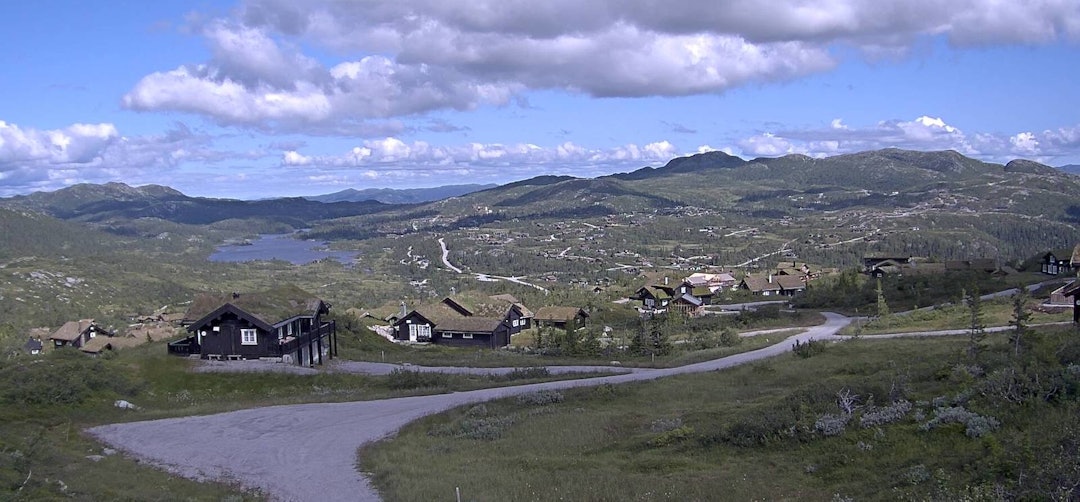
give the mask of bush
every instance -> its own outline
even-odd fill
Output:
[[[407,390],[423,388],[431,388],[444,387],[447,382],[446,376],[442,374],[434,372],[426,372],[398,369],[394,369],[388,377],[388,387],[392,389],[401,390]]]
[[[907,413],[911,411],[912,407],[911,403],[907,401],[899,401],[888,406],[880,407],[870,407],[864,411],[860,418],[860,426],[864,428],[875,427],[899,421],[905,417]]]
[[[722,437],[723,440],[735,446],[748,447],[767,444],[776,440],[791,437],[796,431],[798,424],[796,413],[790,408],[778,406],[755,413],[738,421],[731,425]]]
[[[920,430],[927,431],[950,424],[957,423],[965,425],[965,433],[968,437],[975,438],[981,437],[998,428],[1000,424],[997,420],[991,417],[985,417],[959,406],[954,407],[939,407],[934,410],[934,418],[920,426]]]
[[[683,422],[681,418],[677,417],[672,418],[663,418],[655,420],[650,424],[649,428],[651,432],[658,433],[667,432],[683,426]]]
[[[725,347],[731,347],[736,346],[742,343],[742,339],[734,329],[726,328],[720,331],[719,344]]]
[[[540,366],[536,367],[517,368],[500,378],[504,380],[519,380],[538,379],[550,377],[550,371],[545,367]]]
[[[513,416],[491,417],[474,417],[466,416],[460,420],[437,426],[429,431],[429,435],[436,436],[446,436],[456,438],[462,438],[491,441],[497,439],[514,424]]]
[[[544,406],[563,402],[564,396],[561,392],[554,390],[543,390],[521,395],[516,398],[519,404],[539,406]]]
[[[665,447],[675,443],[683,441],[693,435],[694,429],[688,426],[681,426],[674,429],[663,432],[648,442],[648,446],[656,448]]]
[[[793,346],[793,352],[798,356],[804,358],[808,358],[821,353],[824,352],[825,348],[824,342],[814,340],[810,340],[804,343],[797,340]]]
[[[819,417],[815,423],[814,428],[818,433],[828,437],[840,435],[844,433],[847,424],[852,415],[842,414],[838,415],[830,414],[826,414]]]

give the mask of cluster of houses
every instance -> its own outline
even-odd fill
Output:
[[[266,359],[300,365],[315,365],[337,356],[337,334],[335,320],[325,320],[330,304],[292,285],[255,293],[203,294],[194,299],[180,321],[190,335],[168,344],[168,353],[213,360]],[[533,312],[515,297],[504,293],[470,300],[455,295],[410,310],[403,301],[399,313],[385,317],[395,341],[466,347],[499,348],[508,346],[513,335],[534,327],[574,330],[584,327],[589,315],[582,307],[546,306]],[[704,315],[704,309],[721,291],[743,289],[760,296],[790,296],[804,291],[808,283],[823,274],[795,261],[781,263],[766,275],[748,275],[738,280],[731,272],[692,274],[676,284],[665,277],[663,283],[641,286],[630,298],[642,302],[639,310],[643,315],[678,310],[690,316]],[[932,273],[954,270],[975,270],[990,273],[1009,273],[990,259],[935,263],[911,257],[869,257],[864,260],[864,271],[871,276]],[[70,346],[92,354],[111,349],[117,341],[115,333],[88,319],[68,322],[47,336],[47,344],[56,347]],[[1072,250],[1053,250],[1042,257],[1041,272],[1050,275],[1076,275],[1080,269],[1080,244]],[[1050,300],[1074,307],[1074,321],[1080,322],[1080,280],[1076,280],[1053,292]],[[33,354],[44,350],[46,341],[32,337],[24,348]]]
[[[863,258],[864,273],[876,278],[891,276],[931,275],[952,272],[972,271],[990,274],[1001,275],[1014,274],[1018,271],[1007,266],[999,266],[996,259],[990,258],[982,258],[967,260],[934,261],[927,258],[917,257],[872,256]]]
[[[818,278],[823,274],[821,270],[814,271],[805,263],[790,261],[780,263],[766,274],[748,274],[737,280],[732,272],[708,273],[694,273],[676,284],[665,278],[662,284],[649,284],[638,289],[629,299],[642,302],[639,311],[644,315],[652,315],[674,309],[690,316],[704,315],[704,306],[710,304],[719,293],[725,290],[733,291],[741,289],[759,296],[792,296],[805,291],[808,282]]]
[[[589,315],[584,309],[576,307],[550,306],[541,307],[534,313],[512,295],[505,294],[486,297],[477,302],[469,302],[459,297],[448,296],[436,303],[409,310],[403,302],[400,316],[392,320],[393,339],[405,342],[423,342],[451,346],[468,347],[501,348],[509,345],[511,336],[531,327],[576,330],[584,326]]]

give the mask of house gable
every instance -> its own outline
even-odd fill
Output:
[[[187,331],[194,332],[212,325],[214,321],[222,318],[227,314],[231,314],[250,323],[266,332],[273,332],[274,326],[264,321],[258,317],[230,303],[226,303],[220,307],[201,318],[195,321],[187,327]]]
[[[199,294],[183,317],[191,336],[169,344],[169,352],[178,355],[200,355],[205,359],[238,359],[275,358],[284,362],[302,364],[322,364],[325,356],[333,357],[336,352],[336,322],[321,323],[320,316],[329,311],[329,304],[294,286],[287,286],[256,293],[223,295],[219,294]]]

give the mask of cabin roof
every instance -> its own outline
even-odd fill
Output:
[[[297,317],[315,317],[326,303],[311,294],[293,285],[288,285],[260,292],[234,294],[220,293],[203,293],[196,296],[184,316],[183,322],[188,324],[198,321],[228,303],[248,313],[259,320],[271,326],[283,321]]]
[[[49,336],[50,339],[70,342],[77,339],[94,323],[93,319],[85,319],[77,321],[68,321]]]
[[[588,314],[582,309],[578,307],[564,306],[545,306],[537,310],[535,319],[539,321],[568,321],[577,317],[579,313],[588,318]]]

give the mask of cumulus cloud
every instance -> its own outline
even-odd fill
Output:
[[[843,124],[837,119],[822,127],[759,133],[738,141],[742,154],[748,156],[779,156],[795,152],[819,157],[892,147],[916,150],[954,150],[966,155],[988,161],[1005,162],[1017,158],[1025,158],[1053,164],[1056,159],[1075,156],[1080,149],[1080,126],[1033,132],[1021,132],[1010,135],[1006,134],[982,132],[967,133],[948,123],[943,118],[924,115],[911,120],[888,120],[864,127],[854,127]]]
[[[302,171],[307,178],[332,179],[350,179],[357,183],[369,183],[375,180],[391,183],[428,179],[445,181],[446,176],[465,176],[487,182],[505,182],[536,175],[539,166],[547,174],[564,174],[588,177],[635,169],[649,165],[661,165],[681,154],[675,145],[667,141],[659,141],[643,145],[628,144],[610,148],[590,148],[570,142],[546,147],[529,143],[504,144],[498,143],[469,143],[447,146],[433,145],[423,141],[408,142],[392,137],[364,141],[347,151],[332,155],[305,155],[295,151],[282,152],[281,167]]]
[[[810,5],[800,0],[734,0],[721,6],[702,0],[673,0],[662,5],[646,0],[511,2],[503,0],[409,0],[382,2],[248,0],[233,17],[203,21],[196,32],[207,40],[211,59],[147,74],[122,98],[123,105],[134,110],[171,110],[203,115],[220,123],[274,130],[364,136],[397,134],[386,120],[446,109],[461,110],[519,102],[528,90],[551,89],[607,97],[674,96],[721,92],[748,84],[784,81],[829,70],[838,64],[832,52],[839,46],[854,47],[869,55],[901,54],[925,36],[943,36],[956,45],[1019,43],[1043,43],[1080,38],[1080,3],[1062,0],[1035,0],[1021,4],[991,0],[885,0],[878,2],[839,0]],[[321,60],[304,53],[322,54]]]
[[[50,130],[23,129],[17,125],[0,121],[0,170],[25,163],[66,164],[83,164],[92,162],[97,159],[108,145],[117,139],[118,134],[114,124],[75,124],[62,129]]]
[[[34,190],[56,189],[76,183],[121,180],[137,184],[141,182],[161,182],[167,175],[166,171],[186,162],[214,163],[237,158],[259,158],[266,154],[258,152],[233,153],[214,149],[209,136],[192,131],[182,124],[175,124],[165,134],[129,137],[121,135],[113,124],[74,124],[60,129],[40,130],[0,121],[0,196],[12,195]]]

